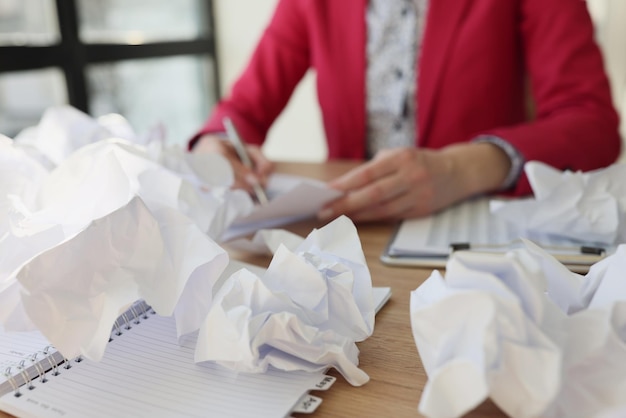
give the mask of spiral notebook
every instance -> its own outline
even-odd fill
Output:
[[[312,413],[322,401],[322,398],[309,394],[311,390],[322,391],[328,389],[336,379],[321,372],[283,371],[272,369],[263,374],[248,374],[235,372],[210,362],[194,364],[195,336],[179,341],[176,335],[175,318],[155,315],[147,304],[140,301],[117,320],[103,358],[100,362],[83,359],[64,359],[38,332],[9,334],[12,338],[2,338],[0,349],[4,380],[0,380],[0,410],[21,417],[101,417],[122,416],[176,417],[180,416],[283,417],[295,413]],[[391,293],[389,288],[373,288],[376,312],[386,303]]]
[[[325,390],[336,379],[323,373],[272,371],[262,374],[240,374],[212,363],[197,364],[193,361],[195,338],[178,343],[174,318],[158,316],[149,310],[135,317],[128,311],[123,321],[118,322],[103,358],[98,362],[80,358],[69,360],[57,356],[41,357],[37,367],[33,364],[26,373],[25,364],[17,364],[13,374],[7,373],[8,392],[0,398],[0,410],[21,417],[63,417],[160,416],[177,416],[282,417],[294,412],[312,412],[322,400],[307,393],[311,390]]]
[[[29,381],[35,379],[58,364],[64,361],[63,356],[50,345],[47,340],[40,332],[36,331],[15,333],[5,332],[0,328],[0,396],[5,394],[23,385]]]

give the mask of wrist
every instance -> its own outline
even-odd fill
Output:
[[[478,143],[484,142],[492,144],[504,152],[510,161],[509,170],[498,190],[506,190],[512,188],[517,182],[522,172],[525,160],[521,153],[510,143],[500,137],[493,135],[480,135],[473,140],[473,142]]]
[[[472,143],[456,144],[445,148],[444,153],[449,156],[451,164],[452,181],[459,187],[459,194],[464,198],[495,191],[501,188],[511,168],[511,161],[507,154],[498,146],[488,142],[476,142]]]

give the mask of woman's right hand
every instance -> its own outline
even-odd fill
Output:
[[[192,152],[197,153],[219,153],[228,159],[234,171],[235,177],[235,182],[232,188],[240,188],[252,193],[254,184],[259,184],[265,189],[269,175],[274,171],[274,164],[264,156],[260,147],[255,145],[245,144],[246,150],[253,164],[252,170],[245,166],[239,158],[234,148],[231,144],[225,137],[215,134],[206,134],[199,138],[193,147]]]

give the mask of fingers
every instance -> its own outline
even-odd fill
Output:
[[[354,221],[396,220],[411,217],[419,217],[429,215],[432,211],[430,200],[425,192],[417,187],[413,189],[404,188],[396,189],[398,193],[383,193],[367,188],[350,193],[328,205],[318,214],[318,218],[325,220],[344,214],[348,216]]]
[[[274,169],[274,165],[263,154],[260,148],[254,145],[247,145],[247,150],[254,166],[254,171],[247,167],[242,163],[230,142],[217,135],[203,135],[197,142],[193,149],[193,152],[198,152],[219,153],[228,159],[234,172],[234,181],[233,188],[238,188],[243,189],[249,192],[253,191],[254,186],[259,184],[264,187],[266,185],[268,177]]]
[[[356,213],[364,211],[368,208],[380,207],[384,203],[393,200],[406,192],[406,188],[404,184],[397,181],[393,175],[386,175],[375,180],[363,187],[349,191],[344,197],[331,203],[328,208],[334,213],[339,214],[351,214],[353,217]]]
[[[318,213],[319,219],[328,219],[343,214],[347,215],[355,221],[365,221],[395,219],[401,219],[407,217],[423,216],[431,213],[436,208],[435,199],[436,191],[434,186],[431,154],[414,148],[400,148],[387,150],[378,154],[375,159],[351,171],[329,184],[334,187],[345,192],[345,196],[331,203]]]
[[[419,217],[430,215],[432,212],[429,207],[422,205],[416,205],[414,200],[418,195],[408,194],[403,194],[397,198],[375,205],[370,205],[361,210],[351,214],[350,218],[356,222],[364,222],[386,220],[400,220],[408,218]]]
[[[365,187],[376,181],[376,180],[393,173],[396,169],[389,158],[378,158],[364,164],[329,182],[329,186],[342,191],[347,192]]]
[[[247,147],[249,155],[253,163],[254,168],[254,172],[260,184],[264,187],[267,183],[268,176],[274,171],[274,163],[267,159],[263,153],[260,147],[256,145],[248,145]]]
[[[399,206],[407,203],[401,201],[395,202],[398,197],[407,193],[410,185],[406,179],[399,178],[401,171],[398,171],[397,162],[392,163],[393,159],[381,157],[371,161],[351,171],[331,182],[330,186],[346,192],[345,196],[327,205],[317,216],[323,219],[327,219],[342,214],[348,215],[355,220],[359,216],[367,219],[389,217],[393,216],[393,212],[400,212],[405,210]]]

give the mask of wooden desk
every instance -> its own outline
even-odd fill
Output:
[[[352,387],[335,370],[330,373],[339,378],[328,391],[317,393],[324,401],[313,415],[297,415],[310,418],[347,417],[420,417],[417,408],[422,391],[427,379],[414,342],[410,325],[409,308],[410,292],[419,286],[430,274],[432,270],[411,268],[387,267],[380,262],[379,257],[391,233],[393,224],[359,224],[359,234],[371,274],[374,286],[389,286],[393,290],[391,299],[376,316],[375,330],[372,336],[358,345],[360,352],[360,366],[370,377],[370,381],[362,387]],[[279,163],[277,169],[281,172],[297,174],[325,180],[331,179],[352,167],[355,163],[335,162],[327,164]],[[506,416],[491,402],[487,401],[466,417],[501,417]],[[324,226],[319,222],[312,220],[292,225],[286,228],[305,237],[313,228]],[[270,258],[234,252],[230,254],[235,258],[266,267]],[[0,418],[9,417],[0,411]]]
[[[393,229],[393,224],[358,224],[359,235],[371,274],[374,286],[389,286],[392,290],[391,299],[376,316],[375,330],[372,336],[358,345],[360,352],[360,366],[370,377],[370,381],[362,387],[352,387],[334,370],[330,373],[338,378],[335,384],[327,391],[317,393],[324,401],[313,415],[296,415],[311,418],[344,417],[421,417],[417,408],[423,388],[427,379],[414,342],[410,324],[409,305],[410,292],[428,278],[432,270],[411,268],[389,267],[382,264],[379,258]],[[324,164],[294,163],[279,163],[276,168],[280,172],[297,174],[325,180],[331,179],[356,165],[350,162],[335,162]],[[501,417],[505,416],[492,402],[487,401],[466,417]],[[293,232],[305,237],[314,227],[322,227],[323,223],[312,220],[285,227]],[[233,257],[266,267],[270,259],[233,252]]]

